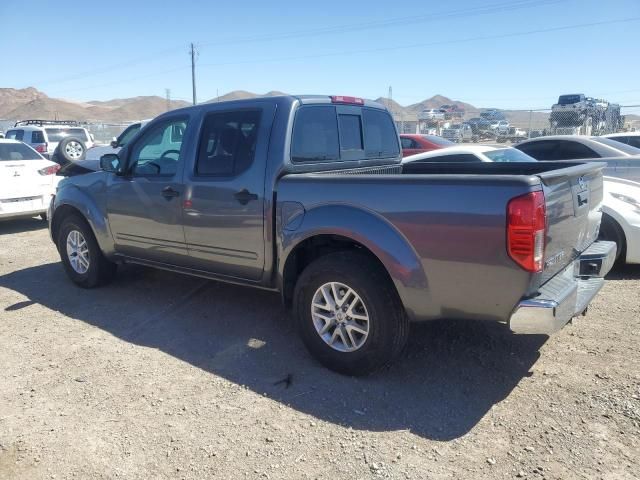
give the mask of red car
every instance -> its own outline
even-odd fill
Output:
[[[400,134],[400,137],[403,157],[425,152],[439,149],[454,145],[454,143],[441,137],[434,135],[412,134]]]

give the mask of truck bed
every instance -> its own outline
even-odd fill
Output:
[[[290,174],[279,179],[277,203],[294,202],[301,204],[305,213],[299,229],[307,232],[315,228],[314,222],[325,227],[334,223],[337,232],[353,223],[353,231],[344,231],[345,235],[358,234],[363,238],[384,235],[377,223],[360,220],[361,212],[383,219],[384,223],[411,245],[418,260],[420,273],[412,272],[399,288],[408,311],[415,319],[450,318],[468,318],[507,321],[514,307],[523,296],[533,296],[545,282],[564,269],[596,239],[601,214],[602,188],[601,164],[559,164],[555,162],[485,164],[414,163],[397,167],[366,169],[316,174]],[[544,270],[540,273],[530,273],[520,268],[508,255],[506,242],[507,204],[512,198],[542,189],[546,200],[547,226]],[[391,246],[378,255],[400,256]],[[351,219],[343,224],[327,215],[329,209],[335,216]],[[315,218],[314,211],[323,212],[321,221]],[[578,206],[578,195],[587,202]],[[295,233],[283,232],[283,238]]]

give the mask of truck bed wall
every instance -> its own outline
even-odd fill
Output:
[[[506,249],[506,206],[509,199],[540,187],[536,177],[496,177],[473,175],[440,176],[408,175],[331,175],[296,174],[283,177],[278,184],[278,203],[299,202],[304,208],[304,218],[293,232],[282,228],[277,232],[280,249],[285,256],[301,241],[311,236],[332,230],[344,236],[359,240],[378,257],[390,273],[407,310],[414,320],[445,318],[481,319],[506,321],[517,303],[528,289],[533,276],[520,268],[508,257]],[[401,239],[413,256],[398,253],[394,235]]]

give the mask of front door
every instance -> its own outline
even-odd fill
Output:
[[[264,183],[270,131],[275,109],[272,105],[258,103],[241,110],[209,112],[203,119],[197,157],[194,166],[185,172],[186,192],[184,210],[185,237],[193,268],[216,274],[247,280],[258,281],[262,276],[265,260],[264,218],[265,214],[265,187]]]
[[[147,128],[125,152],[127,167],[127,175],[111,177],[107,199],[107,212],[111,231],[115,241],[117,253],[141,259],[173,265],[184,265],[188,257],[182,223],[182,208],[183,184],[182,179],[185,151],[190,149],[183,148],[183,139],[188,127],[188,118],[183,115],[165,119]]]

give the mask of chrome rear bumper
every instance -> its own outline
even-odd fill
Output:
[[[509,327],[514,333],[523,334],[551,334],[559,330],[574,317],[584,312],[590,302],[602,287],[604,283],[604,277],[612,267],[615,260],[616,247],[615,242],[599,241],[594,243],[586,250],[570,265],[543,285],[535,297],[522,300],[515,309],[509,321]]]

